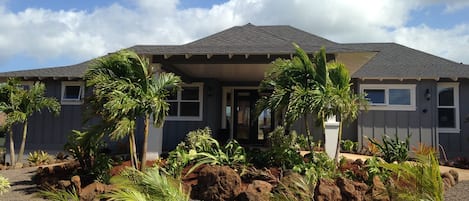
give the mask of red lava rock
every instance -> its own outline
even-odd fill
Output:
[[[346,178],[340,177],[336,179],[336,183],[340,190],[341,191],[342,197],[344,200],[355,201],[361,201],[365,199],[365,195],[368,189],[368,186],[364,183],[353,181]]]
[[[241,191],[241,178],[234,170],[229,167],[225,166],[207,166],[200,170],[197,185],[192,187],[191,196],[192,199],[196,199],[210,201],[218,201],[233,200]]]
[[[236,200],[239,201],[269,201],[270,199],[270,194],[273,187],[270,183],[264,181],[258,180],[254,180],[251,185],[250,183],[247,188],[244,192],[240,193]]]
[[[83,190],[79,193],[80,199],[80,201],[94,201],[97,195],[109,192],[113,189],[113,186],[111,185],[106,185],[99,182],[95,182],[91,184],[82,189]]]
[[[316,187],[315,190],[314,196],[314,200],[319,201],[341,201],[342,199],[341,192],[339,188],[335,183],[334,180],[321,178],[318,182]]]

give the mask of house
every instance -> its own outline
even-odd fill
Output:
[[[411,136],[411,144],[416,145],[420,142],[436,147],[440,144],[449,156],[469,156],[469,124],[465,124],[463,120],[469,111],[469,66],[451,61],[394,43],[368,43],[346,44],[337,43],[289,26],[258,26],[247,24],[243,26],[236,26],[184,45],[163,46],[159,45],[137,45],[129,48],[142,55],[148,56],[154,66],[161,71],[172,72],[180,76],[185,83],[182,90],[168,100],[171,109],[162,131],[162,150],[167,151],[173,149],[185,136],[188,131],[209,126],[220,139],[234,138],[242,143],[251,144],[262,144],[267,134],[275,125],[275,118],[266,110],[258,117],[253,117],[252,112],[256,101],[260,95],[257,88],[271,62],[278,58],[291,58],[295,52],[292,42],[298,43],[310,56],[322,47],[326,48],[328,60],[336,60],[345,64],[351,73],[355,90],[360,93],[367,92],[370,104],[367,112],[362,112],[358,119],[344,130],[344,138],[357,141],[364,146],[367,142],[365,136],[372,138],[380,138],[385,134],[392,135],[396,134],[402,138]],[[31,121],[27,144],[27,149],[62,149],[70,129],[81,129],[81,114],[85,94],[83,76],[91,61],[75,65],[22,71],[0,73],[0,82],[12,76],[21,78],[26,85],[38,80],[46,83],[47,95],[55,97],[62,102],[62,111],[59,118],[46,113],[35,117]],[[319,132],[313,132],[315,139],[323,139]],[[303,126],[297,123],[297,130]]]

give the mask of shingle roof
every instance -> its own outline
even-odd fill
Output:
[[[206,37],[184,45],[176,46],[142,45],[133,46],[132,49],[141,54],[218,54],[287,54],[294,53],[294,48],[291,43],[296,42],[306,51],[313,52],[318,50],[323,46],[328,47],[328,51],[332,51],[340,49],[340,45],[334,42],[328,40],[303,31],[290,26],[255,26],[251,24],[241,26],[236,26]]]
[[[63,78],[82,78],[91,62],[91,60],[85,62],[73,65],[68,66],[54,67],[38,69],[26,70],[8,72],[0,73],[0,77],[24,77],[28,78],[35,77],[48,78],[46,77]]]
[[[366,43],[362,44],[342,44],[345,46],[358,50],[363,49],[375,51],[378,53],[351,76],[354,78],[423,78],[469,78],[469,66],[451,61],[446,59],[417,50],[395,43]]]
[[[294,53],[293,42],[297,43],[307,52],[314,52],[324,46],[328,52],[332,53],[351,52],[376,52],[377,54],[351,76],[355,78],[462,78],[460,77],[469,78],[469,66],[461,64],[394,43],[373,43],[339,44],[295,28],[290,26],[257,26],[250,24],[242,26],[236,26],[184,45],[137,45],[129,48],[140,54],[159,55],[182,55],[186,54],[197,55],[210,54],[214,55],[221,54],[289,54]],[[39,69],[0,73],[0,77],[82,77],[91,61],[87,61],[76,65]]]

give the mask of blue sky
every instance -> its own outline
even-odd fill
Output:
[[[469,63],[469,1],[463,0],[358,0],[354,1],[330,0],[326,2],[319,0],[297,0],[293,1],[269,0],[119,0],[0,0],[0,72],[76,64],[117,50],[138,44],[182,44],[233,26],[251,23],[258,25],[266,25],[287,24],[334,41],[346,43],[365,42],[395,42],[458,62]]]

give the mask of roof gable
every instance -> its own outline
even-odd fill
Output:
[[[293,42],[311,46],[326,46],[335,45],[336,43],[292,27],[290,26],[256,26],[249,23],[243,26],[236,26],[206,37],[187,44],[184,46],[192,47],[197,46],[201,47],[218,46],[222,46],[226,47],[231,46],[247,46],[260,47],[279,46],[286,45],[290,46]]]

